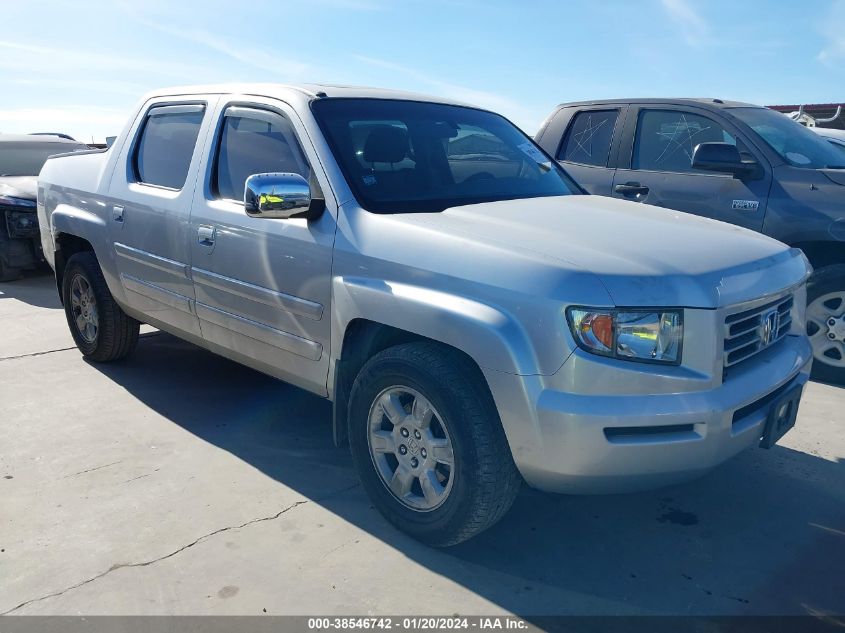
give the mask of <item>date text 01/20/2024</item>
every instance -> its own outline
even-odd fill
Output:
[[[398,618],[388,617],[308,618],[308,629],[313,631],[332,630],[374,629],[381,630],[440,630],[445,629],[468,630],[525,630],[529,627],[526,621],[514,616],[498,617],[427,617],[423,616]]]

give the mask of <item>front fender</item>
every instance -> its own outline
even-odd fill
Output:
[[[476,300],[405,283],[357,277],[334,277],[333,284],[332,360],[337,361],[348,324],[355,319],[365,319],[400,329],[444,343],[462,351],[471,357],[480,367],[513,374],[528,375],[539,373],[538,360],[528,335],[519,322],[503,308],[480,302]]]

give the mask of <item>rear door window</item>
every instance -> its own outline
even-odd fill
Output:
[[[212,187],[217,198],[243,201],[246,180],[249,176],[261,173],[296,173],[308,180],[310,176],[310,168],[289,121],[284,116],[271,111],[232,106],[226,112],[220,134]]]
[[[684,173],[707,173],[692,168],[692,156],[697,145],[706,142],[722,142],[737,145],[737,139],[729,133],[718,123],[710,118],[686,111],[660,110],[643,110],[639,116],[633,152],[632,169]],[[741,154],[748,151],[746,147],[739,146]]]
[[[153,107],[148,112],[133,154],[133,166],[137,182],[179,190],[184,186],[195,148],[205,110],[204,105],[170,105]]]
[[[587,165],[607,167],[613,135],[619,112],[615,110],[588,110],[582,111],[575,115],[559,151],[558,160]]]

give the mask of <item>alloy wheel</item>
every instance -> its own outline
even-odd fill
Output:
[[[70,295],[72,316],[78,332],[87,343],[92,343],[96,341],[99,325],[99,319],[96,301],[91,285],[85,276],[76,273],[71,282],[71,290]]]
[[[806,313],[807,330],[813,350],[814,358],[819,362],[838,368],[845,368],[845,291],[838,291],[819,296],[808,305]]]
[[[427,398],[415,390],[404,386],[393,386],[384,390],[373,400],[368,419],[368,444],[372,460],[383,484],[404,505],[417,511],[431,511],[443,504],[452,490],[454,475],[454,453],[450,436],[445,422]]]

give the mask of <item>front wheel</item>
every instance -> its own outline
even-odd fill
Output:
[[[140,323],[123,312],[113,299],[96,258],[92,252],[82,252],[74,255],[69,259],[65,268],[62,285],[62,293],[65,313],[70,330],[76,344],[85,357],[97,362],[107,362],[123,358],[133,352],[138,340]]]
[[[492,398],[476,368],[458,352],[435,343],[422,342],[399,345],[380,352],[367,362],[354,382],[349,405],[349,435],[354,462],[365,489],[376,507],[397,528],[430,545],[449,546],[466,540],[493,525],[508,511],[520,488],[521,479],[515,466]]]
[[[814,353],[813,377],[822,381],[845,384],[845,265],[836,265],[820,269],[812,276],[808,285],[808,302],[806,314],[807,330]]]

